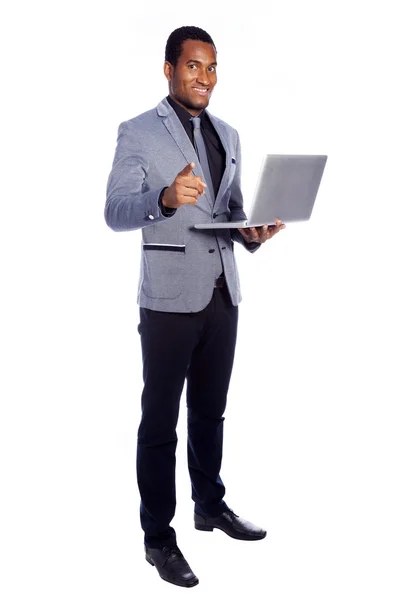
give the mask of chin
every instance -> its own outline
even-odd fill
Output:
[[[205,98],[203,99],[199,98],[192,102],[193,109],[194,108],[204,108],[208,106],[209,102],[209,98]]]
[[[180,98],[177,96],[176,98],[180,104],[181,103],[184,106],[189,110],[199,110],[203,109],[207,107],[209,103],[209,98],[190,98],[186,97],[184,98]]]

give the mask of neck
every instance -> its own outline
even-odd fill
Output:
[[[186,106],[186,105],[181,102],[169,92],[169,97],[177,104],[187,111],[191,116],[198,117],[202,113],[204,109],[198,109],[191,107]]]

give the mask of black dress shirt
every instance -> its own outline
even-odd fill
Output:
[[[209,118],[204,110],[199,114],[201,131],[206,148],[215,197],[217,196],[219,188],[226,166],[226,153],[218,135]],[[193,124],[191,121],[192,115],[184,108],[178,104],[168,95],[167,100],[175,111],[194,147],[194,141]]]

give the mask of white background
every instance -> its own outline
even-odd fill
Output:
[[[1,241],[2,288],[1,545],[1,598],[82,599],[174,598],[187,594],[197,598],[246,597],[274,600],[359,598],[395,600],[399,599],[399,331],[399,156],[398,30],[394,2],[347,2],[270,0],[238,2],[81,2],[9,2],[1,19],[3,67]],[[209,31],[217,46],[219,80],[209,110],[238,129],[242,140],[245,207],[249,204],[263,152],[326,153],[329,158],[311,221],[288,227],[253,256],[236,247],[242,282],[239,337],[225,426],[225,449],[222,475],[227,488],[226,500],[238,514],[268,529],[267,539],[256,543],[237,542],[216,531],[212,535],[194,531],[185,445],[185,405],[182,401],[177,462],[178,506],[174,524],[180,546],[201,583],[190,592],[165,583],[144,560],[135,470],[136,434],[140,416],[141,362],[136,301],[140,232],[116,234],[106,227],[103,217],[106,181],[111,167],[119,123],[155,106],[168,92],[162,69],[165,43],[170,32],[181,25],[197,25]]]

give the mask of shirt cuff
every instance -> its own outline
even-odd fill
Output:
[[[162,198],[167,187],[166,187],[161,191],[158,202],[162,215],[166,217],[170,217],[174,215],[177,209],[173,208],[165,207],[162,202]]]

